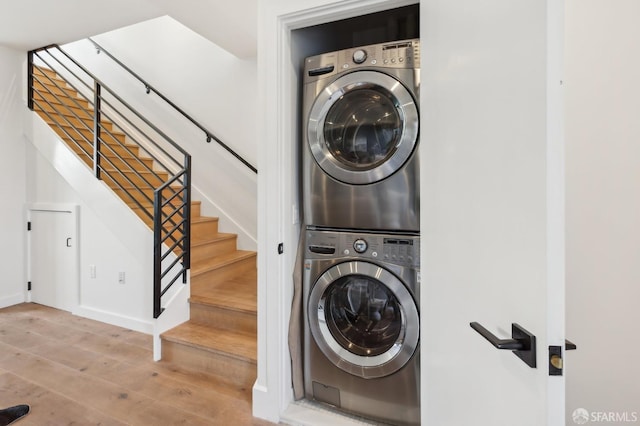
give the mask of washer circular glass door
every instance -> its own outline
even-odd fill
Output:
[[[410,293],[403,283],[393,274],[385,269],[369,262],[351,261],[332,266],[319,277],[309,295],[308,316],[311,332],[319,348],[332,363],[344,371],[363,378],[374,378],[387,376],[399,370],[410,360],[418,346],[419,340],[419,316],[418,309]]]
[[[340,181],[351,184],[370,184],[386,178],[401,168],[411,155],[417,143],[419,127],[419,116],[417,106],[410,92],[399,81],[384,73],[373,71],[356,71],[339,78],[319,93],[309,113],[307,135],[311,152],[317,163],[327,174]]]

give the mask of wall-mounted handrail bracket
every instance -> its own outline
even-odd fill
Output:
[[[531,368],[536,368],[536,337],[518,324],[512,323],[512,339],[500,339],[484,327],[477,322],[471,322],[470,326],[493,345],[496,349],[503,349],[510,350]]]

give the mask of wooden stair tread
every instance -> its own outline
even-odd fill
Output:
[[[194,223],[214,222],[218,222],[218,218],[217,217],[201,216],[197,216],[199,217],[192,218],[191,222]]]
[[[256,336],[239,331],[230,331],[213,327],[209,325],[202,325],[188,321],[162,334],[161,338],[168,341],[210,352],[221,354],[253,364],[257,363],[257,347]]]
[[[256,256],[256,253],[252,251],[240,250],[233,251],[234,252],[214,257],[215,258],[200,261],[192,263],[191,268],[191,277],[205,272],[214,270],[241,260],[248,259]]]
[[[237,234],[227,233],[216,233],[207,238],[196,241],[191,241],[191,247],[192,249],[196,247],[205,246],[205,245],[217,243],[221,241],[233,239],[237,237]]]
[[[243,312],[252,313],[257,313],[257,287],[255,277],[247,276],[238,276],[213,286],[193,286],[189,302]]]

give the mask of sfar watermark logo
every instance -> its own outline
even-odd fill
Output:
[[[589,423],[611,423],[615,424],[628,423],[634,423],[639,421],[640,417],[637,412],[621,411],[617,412],[613,411],[589,411],[583,408],[578,408],[572,412],[572,418],[575,424],[582,425]]]

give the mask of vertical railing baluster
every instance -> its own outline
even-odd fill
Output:
[[[94,81],[94,93],[93,136],[93,164],[94,174],[97,179],[101,179],[101,132],[101,86],[98,81]]]
[[[154,212],[153,216],[154,248],[154,263],[153,274],[154,278],[153,282],[154,290],[154,298],[153,302],[154,318],[158,318],[162,312],[161,301],[162,290],[161,286],[162,266],[162,246],[163,242],[162,237],[162,188],[154,190],[154,204],[153,208]]]
[[[34,83],[33,70],[34,72],[33,65],[33,51],[28,51],[28,61],[27,65],[28,69],[28,108],[33,111],[34,107]]]
[[[184,199],[183,201],[185,205],[184,216],[184,243],[185,247],[184,252],[183,266],[184,270],[183,275],[183,283],[187,283],[187,270],[190,269],[190,251],[191,229],[191,155],[185,155],[184,165],[185,171],[183,183],[184,185]]]

